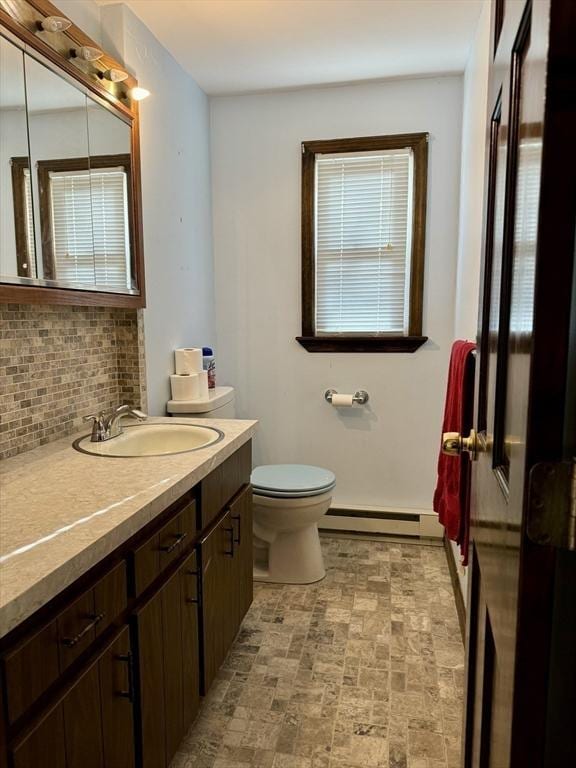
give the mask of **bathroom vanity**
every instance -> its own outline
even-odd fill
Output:
[[[169,456],[132,459],[90,456],[74,451],[69,438],[5,462],[2,478],[0,573],[0,664],[2,695],[0,701],[1,768],[133,768],[167,768],[199,708],[201,696],[208,691],[252,600],[252,537],[251,442],[255,421],[214,421],[224,433],[222,441],[199,451]]]

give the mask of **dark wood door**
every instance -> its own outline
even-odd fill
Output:
[[[12,751],[12,763],[15,768],[35,768],[46,764],[46,759],[48,755],[51,768],[67,768],[64,731],[63,707],[59,706],[37,725]]]
[[[207,692],[226,656],[229,646],[238,628],[238,613],[233,607],[233,597],[235,590],[234,573],[235,530],[229,509],[217,525],[201,542],[202,615],[202,694]]]
[[[100,688],[98,665],[93,664],[66,696],[63,701],[65,736],[66,762],[67,768],[105,768],[103,749]]]
[[[561,535],[552,547],[541,512],[549,510],[552,493],[541,493],[543,462],[564,463],[564,479],[569,478],[574,447],[574,419],[568,419],[575,358],[569,330],[574,321],[574,232],[576,209],[576,4],[571,0],[539,0],[532,2],[495,0],[492,10],[492,42],[489,93],[489,167],[487,173],[484,233],[484,256],[477,373],[477,459],[473,468],[471,585],[469,595],[465,737],[462,763],[468,768],[520,768],[575,765],[574,722],[553,740],[551,729],[565,698],[573,701],[576,688],[569,655],[574,656],[575,553],[562,550]],[[553,615],[559,601],[572,606],[559,622]],[[558,525],[569,513],[568,504],[553,510]],[[564,665],[563,683],[554,687],[554,668]],[[558,662],[561,648],[571,647],[573,651]],[[567,501],[570,492],[557,486]]]
[[[234,541],[235,597],[235,609],[237,614],[235,634],[253,601],[253,554],[252,531],[252,486],[246,486],[235,498],[230,505],[230,513],[234,531]]]
[[[117,639],[102,656],[99,663],[102,721],[102,732],[104,759],[104,765],[116,768],[132,768],[135,764],[134,741],[134,718],[133,714],[134,698],[134,668],[128,627],[126,627]]]
[[[166,730],[164,700],[164,667],[162,605],[162,592],[159,592],[135,614],[136,643],[138,658],[138,702],[139,716],[137,721],[138,755],[138,763],[144,768],[164,768],[166,764],[165,735]]]
[[[190,726],[197,714],[200,706],[200,665],[199,642],[199,576],[196,551],[186,559],[180,570],[182,613],[182,675],[183,697],[183,721],[185,730]]]
[[[164,666],[164,700],[166,736],[166,765],[169,765],[185,733],[183,718],[183,665],[182,642],[182,607],[180,573],[180,569],[172,576],[162,588],[161,592],[162,600],[162,635]]]

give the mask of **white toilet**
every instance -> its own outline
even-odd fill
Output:
[[[318,522],[330,507],[336,477],[331,471],[314,466],[291,464],[259,466],[252,472],[254,528],[254,580],[290,584],[309,584],[320,580],[325,577],[325,572],[318,531]]]
[[[288,464],[262,466],[255,469],[251,478],[254,494],[254,580],[290,584],[307,584],[321,580],[325,573],[318,532],[318,522],[329,509],[335,484],[335,475],[328,470],[313,466]],[[170,400],[167,405],[167,412],[176,417],[207,418],[236,418],[234,387],[215,387],[206,401],[180,401]]]

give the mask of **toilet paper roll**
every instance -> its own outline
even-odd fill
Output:
[[[198,393],[197,398],[200,400],[209,400],[208,371],[201,371],[198,375]]]
[[[180,348],[175,350],[175,370],[176,374],[193,374],[201,372],[203,369],[203,356],[201,348]]]
[[[349,407],[353,406],[353,394],[333,394],[331,402],[332,406],[337,407]]]
[[[196,400],[199,396],[199,374],[194,374],[188,375],[172,374],[170,377],[172,399],[177,401]]]

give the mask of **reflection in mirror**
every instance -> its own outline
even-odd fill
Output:
[[[132,209],[131,192],[131,127],[90,97],[87,103],[89,145],[90,149],[90,183],[94,244],[95,277],[98,288],[123,291],[135,288],[131,259],[133,251],[130,241],[130,213]]]
[[[24,54],[20,49],[5,38],[0,37],[0,244],[0,278],[36,278],[32,197],[31,193],[24,70]]]
[[[51,70],[30,57],[26,57],[26,80],[30,149],[32,193],[35,201],[34,214],[37,253],[42,255],[38,260],[38,276],[72,287],[93,287],[95,283],[93,236],[89,171],[89,157],[86,97],[79,89]]]

